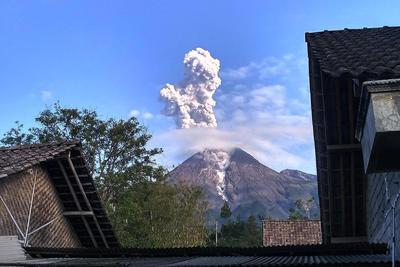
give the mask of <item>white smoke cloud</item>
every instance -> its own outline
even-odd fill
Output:
[[[298,169],[315,174],[315,161],[312,134],[312,127],[309,103],[301,103],[300,99],[288,97],[286,86],[277,84],[259,84],[253,88],[249,87],[245,89],[225,91],[217,96],[218,108],[214,109],[219,121],[218,128],[200,128],[196,127],[187,129],[171,129],[155,135],[152,141],[155,146],[162,146],[165,154],[160,159],[169,168],[186,159],[194,153],[208,149],[221,149],[229,152],[232,148],[238,147],[243,149],[252,155],[262,163],[276,170],[281,170],[287,168]]]
[[[177,85],[166,84],[160,92],[161,99],[167,103],[163,113],[168,116],[172,116],[176,118],[176,123],[178,128],[202,127],[213,128],[217,127],[217,123],[213,109],[216,103],[213,99],[213,95],[222,82],[219,76],[220,63],[218,59],[213,58],[209,52],[201,48],[198,48],[187,53],[184,58],[184,63],[185,69],[183,81]]]

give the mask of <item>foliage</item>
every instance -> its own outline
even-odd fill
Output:
[[[112,220],[114,226],[118,232],[123,233],[120,240],[124,246],[137,247],[173,247],[204,246],[207,238],[207,232],[204,227],[205,219],[206,204],[202,199],[202,191],[198,188],[184,185],[174,186],[166,186],[161,183],[143,183],[138,185],[121,198],[121,203],[117,203]]]
[[[4,145],[9,146],[33,143],[39,143],[69,140],[80,140],[82,145],[82,152],[99,190],[101,197],[121,243],[126,246],[146,246],[150,247],[169,246],[185,246],[202,245],[206,239],[206,233],[204,227],[204,216],[206,204],[203,199],[201,190],[183,185],[170,186],[165,183],[166,170],[155,163],[154,157],[163,151],[158,148],[148,149],[147,144],[151,137],[147,130],[133,117],[126,120],[108,119],[101,119],[96,111],[87,109],[64,108],[58,103],[42,111],[36,119],[37,125],[25,131],[22,124],[16,121],[16,126],[7,132],[0,141]]]
[[[218,246],[233,247],[254,247],[262,245],[262,227],[258,224],[255,215],[250,215],[245,222],[240,217],[240,215],[237,216],[236,220],[231,220],[232,212],[229,205],[227,201],[225,201],[220,211],[220,216],[222,224],[221,228],[219,233],[217,233],[218,237]],[[209,239],[209,245],[214,244],[215,246],[215,232],[210,234]]]
[[[258,225],[255,216],[252,215],[248,217],[247,221],[242,221],[239,217],[235,221],[230,220],[222,226],[219,236],[219,246],[234,247],[253,247],[262,246],[262,226]]]
[[[287,219],[292,220],[298,220],[305,219],[307,218],[303,216],[300,211],[294,208],[290,208],[289,211],[289,218]]]
[[[231,210],[227,201],[224,201],[224,203],[222,207],[221,206],[220,216],[221,218],[226,219],[230,218],[232,214]]]
[[[289,209],[289,220],[309,219],[311,219],[310,211],[315,205],[315,199],[312,197],[308,199],[299,199],[295,201],[293,207]]]

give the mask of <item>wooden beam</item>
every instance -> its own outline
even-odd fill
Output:
[[[335,145],[327,145],[327,150],[330,152],[336,151],[351,150],[361,150],[361,145],[359,144],[337,144]]]
[[[70,169],[71,169],[80,190],[87,206],[89,210],[93,212],[93,209],[90,202],[82,185],[80,181],[80,179],[77,173],[73,163],[70,157],[70,154],[68,154],[67,160],[69,164]],[[93,215],[93,219],[104,244],[105,244],[106,248],[109,248],[108,242],[107,241],[99,224],[97,219],[95,215]]]
[[[93,211],[64,211],[63,214],[65,216],[94,216],[94,215]]]
[[[328,152],[326,161],[327,163],[327,169],[326,176],[328,187],[328,199],[329,197],[328,206],[328,218],[325,218],[326,222],[324,223],[328,223],[329,227],[329,233],[324,234],[329,235],[328,242],[329,243],[331,242],[332,234],[332,228],[333,224],[332,222],[332,218],[333,204],[332,206],[333,199],[332,194],[332,190],[330,190],[332,187],[331,179],[332,181],[331,159],[330,155]],[[327,128],[326,107],[326,101],[325,103],[326,94],[327,86],[328,83],[325,81],[325,77],[324,73],[320,70],[320,82],[322,97],[322,104],[324,112],[323,120],[324,126],[324,134],[326,144],[327,142]]]
[[[75,203],[79,211],[82,211],[82,208],[80,204],[76,194],[71,183],[63,165],[60,159],[57,159],[57,162],[63,175],[65,179],[69,189],[73,197]],[[96,241],[89,225],[85,217],[81,216],[83,217],[81,217],[84,223],[86,229],[89,234],[91,240],[95,247],[98,248],[98,246],[97,241]]]
[[[355,181],[356,177],[355,162],[355,153],[361,153],[361,149],[360,151],[352,152],[351,155],[351,181],[352,203],[352,221],[353,227],[352,231],[354,236],[356,235],[356,231],[357,227],[356,222],[356,197],[355,188],[356,186]],[[354,116],[353,97],[353,93],[352,91],[353,81],[349,80],[348,84],[348,88],[352,90],[347,90],[348,94],[348,104],[350,119],[350,138],[351,142],[354,142],[355,138],[354,127],[355,127]]]

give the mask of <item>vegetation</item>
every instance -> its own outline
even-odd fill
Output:
[[[231,217],[232,213],[229,206],[227,202],[225,202],[221,209],[220,216],[222,219],[226,219],[225,223],[221,227],[220,231],[218,234],[218,240],[219,238],[218,246],[233,247],[253,247],[262,246],[262,228],[253,214],[249,216],[246,221],[241,220],[241,218],[237,216],[236,220],[232,220]],[[214,235],[210,235],[210,240],[211,238]]]
[[[221,209],[220,216],[221,218],[226,219],[230,218],[232,214],[231,210],[227,201],[224,201],[224,203]]]
[[[111,221],[122,245],[126,246],[161,247],[191,246],[204,245],[208,238],[204,226],[206,204],[200,189],[183,185],[170,186],[165,183],[166,170],[155,163],[154,157],[163,151],[158,148],[147,149],[147,144],[151,137],[147,130],[133,117],[126,120],[106,119],[101,119],[96,111],[87,109],[63,108],[57,103],[42,111],[36,119],[37,126],[25,130],[22,124],[17,122],[15,127],[9,130],[0,141],[4,145],[8,146],[35,143],[40,143],[67,140],[81,140],[83,153],[94,179]]]
[[[141,183],[125,193],[115,207],[112,218],[113,225],[122,238],[123,244],[135,247],[177,247],[202,246],[206,244],[207,236],[207,232],[204,227],[205,221],[206,202],[201,201],[202,193],[198,188],[183,185],[177,186],[166,186],[160,183]]]
[[[312,196],[311,198],[304,200],[306,199],[299,199],[295,201],[293,207],[289,209],[289,220],[312,219],[311,218],[311,210],[316,204],[315,205],[315,200]]]

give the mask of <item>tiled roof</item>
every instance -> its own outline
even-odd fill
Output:
[[[263,226],[263,242],[264,246],[296,245],[316,244],[320,244],[322,242],[321,233],[321,224],[319,220],[265,220]]]
[[[27,145],[23,145],[14,147],[6,148],[4,147],[0,148],[0,178],[22,171],[35,165],[46,161],[52,159],[58,155],[74,147],[79,146],[79,141],[63,141],[65,142],[53,143],[39,144]]]
[[[309,45],[310,53],[319,63],[322,71],[326,72],[334,76],[339,76],[345,73],[349,73],[355,76],[359,76],[364,73],[375,74],[379,75],[385,73],[396,74],[400,74],[400,27],[383,27],[381,28],[346,29],[342,30],[328,31],[310,33],[306,33],[306,41]]]

